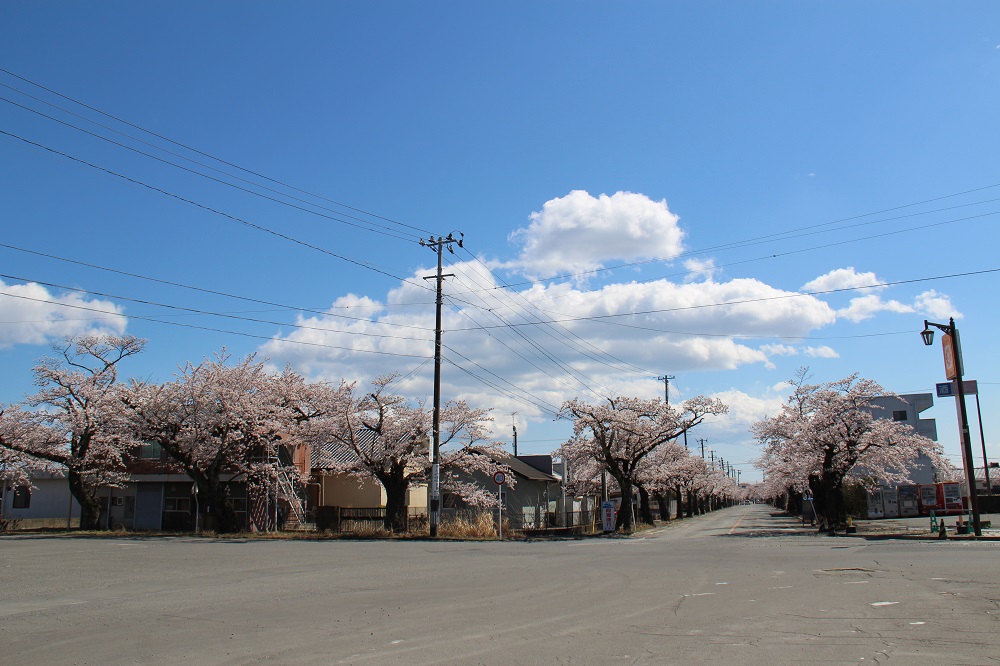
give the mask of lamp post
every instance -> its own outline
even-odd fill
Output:
[[[969,506],[972,513],[973,530],[976,536],[982,536],[981,523],[977,497],[977,492],[969,424],[966,406],[963,376],[964,372],[959,333],[955,325],[954,318],[950,318],[948,324],[939,324],[925,320],[925,326],[921,334],[924,344],[929,346],[933,344],[934,332],[931,327],[937,328],[945,334],[942,338],[942,344],[947,379],[956,381],[960,423],[960,431],[964,464],[969,491]]]

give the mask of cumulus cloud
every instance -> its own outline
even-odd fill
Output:
[[[120,334],[124,332],[128,320],[122,315],[123,309],[109,301],[88,298],[83,294],[74,292],[58,295],[35,283],[9,284],[0,281],[0,322],[5,323],[0,328],[0,349],[5,349],[17,344],[47,344],[62,337],[88,333],[111,333]]]
[[[827,291],[841,289],[869,288],[864,291],[884,289],[884,286],[874,286],[881,282],[873,272],[858,273],[853,266],[845,268],[836,269],[818,277],[802,286],[802,291],[813,292]]]
[[[828,346],[797,346],[778,343],[774,344],[768,344],[760,346],[760,351],[769,357],[774,356],[797,356],[802,355],[814,358],[839,358],[839,354],[835,350]],[[769,361],[766,366],[771,369],[777,367]]]
[[[894,300],[883,300],[879,295],[870,295],[851,299],[848,306],[837,311],[838,316],[857,323],[870,318],[881,312],[908,313],[914,312],[913,307]]]
[[[960,320],[963,316],[953,305],[947,295],[939,294],[933,290],[929,290],[918,295],[915,300],[914,307],[917,311],[929,317],[942,319],[950,317]]]
[[[447,269],[455,275],[445,284],[444,343],[449,397],[466,399],[474,405],[492,407],[498,415],[516,411],[526,419],[548,419],[564,400],[575,397],[596,401],[611,395],[662,395],[662,389],[643,368],[669,368],[671,372],[729,370],[751,365],[768,366],[767,354],[729,335],[798,336],[835,321],[835,311],[818,299],[783,291],[753,279],[676,284],[663,279],[651,282],[611,284],[592,289],[570,283],[534,284],[522,291],[500,285],[482,262],[457,262]],[[287,363],[314,379],[366,381],[394,370],[404,375],[406,395],[430,397],[433,344],[434,309],[422,284],[423,269],[382,298],[365,302],[375,314],[365,321],[338,319],[346,304],[358,303],[357,297],[347,296],[333,303],[326,316],[301,316],[296,323],[304,327],[279,333],[262,350],[278,367]],[[726,300],[737,304],[715,308]]]
[[[543,205],[542,210],[530,214],[530,225],[511,234],[511,240],[521,246],[521,253],[514,265],[526,274],[534,277],[588,271],[602,268],[610,261],[632,261],[657,258],[669,259],[681,254],[684,234],[678,225],[678,216],[670,211],[665,200],[655,201],[642,194],[623,192],[595,197],[583,190],[575,190],[563,197],[550,200]]]
[[[684,279],[685,282],[692,282],[700,279],[710,281],[714,278],[716,270],[714,259],[689,259],[684,262],[684,268],[690,272]]]

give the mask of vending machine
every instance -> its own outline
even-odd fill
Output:
[[[869,519],[883,518],[885,514],[884,511],[882,491],[881,487],[869,491],[867,499],[868,509],[867,515]]]
[[[893,488],[884,488],[882,492],[884,507],[884,514],[886,518],[896,518],[900,516],[898,494],[897,490]]]
[[[929,515],[932,510],[939,514],[943,510],[944,506],[941,484],[919,484],[919,494],[920,510],[923,515]]]
[[[899,512],[901,517],[916,517],[920,515],[918,486],[914,485],[901,485],[897,487],[899,507]]]

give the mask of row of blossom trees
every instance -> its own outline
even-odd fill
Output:
[[[738,490],[731,478],[719,470],[710,469],[702,458],[690,455],[686,448],[677,443],[677,439],[708,416],[725,414],[729,409],[721,401],[699,396],[674,407],[659,399],[648,400],[630,397],[616,397],[599,404],[589,404],[575,399],[562,405],[561,415],[573,419],[574,427],[573,436],[556,452],[573,471],[573,478],[579,492],[596,494],[605,472],[620,492],[621,502],[616,521],[616,530],[632,530],[634,506],[633,490],[637,491],[640,499],[639,517],[642,522],[653,523],[649,495],[658,498],[661,510],[670,503],[666,499],[676,492],[679,515],[684,491],[693,505],[698,494],[735,497]]]
[[[951,469],[939,444],[915,433],[910,425],[878,417],[882,408],[874,402],[876,398],[895,395],[887,392],[876,382],[853,375],[837,381],[809,385],[808,369],[802,368],[791,382],[794,390],[779,414],[754,423],[751,431],[764,448],[756,464],[764,473],[765,479],[758,493],[773,498],[789,492],[811,492],[821,527],[834,529],[846,520],[842,488],[847,479],[854,479],[871,487],[879,482],[896,483],[905,482],[921,456],[940,473]]]
[[[428,409],[389,392],[394,376],[376,379],[373,392],[361,393],[353,383],[309,382],[289,368],[275,374],[252,356],[234,362],[226,352],[180,368],[173,380],[162,383],[134,380],[118,382],[118,364],[143,350],[146,341],[130,336],[92,335],[75,338],[56,348],[57,355],[41,360],[33,369],[38,392],[21,403],[0,409],[0,463],[24,480],[35,470],[53,466],[67,471],[71,493],[81,506],[81,528],[97,530],[100,516],[99,488],[125,482],[127,457],[142,443],[156,442],[195,483],[203,502],[210,507],[220,532],[240,529],[227,496],[226,481],[241,477],[251,484],[265,482],[281,463],[276,451],[282,442],[337,443],[354,455],[340,456],[332,468],[359,478],[375,479],[385,487],[387,498],[386,527],[399,530],[406,522],[406,491],[411,483],[425,480],[429,471],[427,448],[431,419]],[[445,487],[475,503],[489,495],[472,483],[460,480],[458,472],[493,471],[500,446],[485,441],[490,415],[461,401],[444,405],[441,422]]]

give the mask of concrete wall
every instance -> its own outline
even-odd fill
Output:
[[[66,477],[35,478],[31,491],[30,506],[25,509],[13,509],[14,487],[8,484],[3,495],[3,504],[0,513],[5,520],[19,521],[18,527],[65,527],[68,515],[74,527],[79,525],[80,507],[70,493]]]

